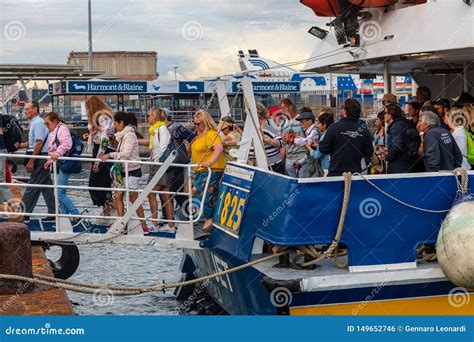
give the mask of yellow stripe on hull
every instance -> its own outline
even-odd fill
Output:
[[[461,297],[445,296],[424,297],[418,298],[360,302],[344,304],[319,305],[315,306],[295,307],[290,307],[290,315],[387,315],[474,315],[474,294],[466,294]]]

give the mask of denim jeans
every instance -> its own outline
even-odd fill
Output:
[[[67,196],[66,192],[67,190],[63,188],[58,188],[58,199],[60,206],[60,210],[62,214],[67,214],[78,215],[80,214],[69,197]],[[64,173],[64,172],[60,170],[58,175],[57,176],[57,181],[58,185],[67,185],[71,174]]]

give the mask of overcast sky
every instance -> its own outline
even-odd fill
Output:
[[[310,9],[300,4],[297,0],[92,0],[94,50],[150,50],[158,52],[158,71],[163,79],[174,79],[173,66],[179,66],[178,72],[181,79],[193,79],[203,76],[215,76],[239,71],[236,54],[238,50],[258,49],[261,55],[282,63],[308,58],[312,50],[315,38],[306,33],[310,26],[321,22]],[[0,0],[0,20],[1,28],[0,63],[66,63],[69,51],[87,51],[87,0]]]

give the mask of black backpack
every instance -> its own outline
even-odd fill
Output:
[[[82,162],[79,160],[59,160],[58,165],[59,169],[65,173],[70,174],[80,173],[82,170]],[[72,141],[72,147],[70,151],[64,156],[68,157],[80,157],[84,149],[84,145],[80,137],[74,134],[70,133]],[[58,137],[59,128],[54,141],[57,147],[60,144],[57,135]]]
[[[13,116],[4,114],[1,118],[2,120],[2,124],[4,139],[7,151],[11,153],[16,152],[19,148],[22,140],[22,136],[23,130],[17,119]]]
[[[420,146],[421,142],[420,134],[419,133],[416,127],[416,124],[411,120],[405,119],[405,123],[406,131],[405,131],[407,146],[408,147],[407,151],[407,155],[410,160],[415,161],[419,159],[418,150]]]

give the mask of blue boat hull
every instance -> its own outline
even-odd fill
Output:
[[[343,177],[309,180],[298,180],[242,165],[230,165],[234,170],[226,171],[214,218],[214,228],[208,239],[203,242],[204,250],[185,250],[182,272],[200,277],[241,265],[255,258],[257,242],[262,241],[271,246],[293,246],[329,244],[333,241],[340,218],[344,188]],[[348,263],[351,271],[412,268],[416,270],[416,252],[418,247],[425,244],[435,244],[440,226],[455,198],[458,190],[455,177],[451,174],[429,174],[373,176],[368,177],[379,190],[360,177],[353,178],[349,205],[340,243],[348,248]],[[363,302],[367,296],[375,291],[372,301],[400,301],[423,298],[441,298],[447,296],[455,286],[445,278],[423,283],[386,284],[378,291],[375,286],[362,287],[354,284],[353,288],[318,291],[292,291],[290,304],[281,307],[272,302],[271,293],[265,285],[265,275],[253,267],[213,279],[206,289],[212,298],[228,313],[239,315],[292,313],[292,307],[335,306]],[[235,203],[245,203],[236,209],[226,208],[225,197],[237,197]],[[453,314],[448,306],[444,307],[445,297],[442,304],[437,300],[435,305],[446,309],[445,314]],[[411,314],[422,314],[426,309],[420,304],[420,310]],[[469,175],[469,181],[474,180],[474,175]],[[304,312],[295,310],[296,315]]]

